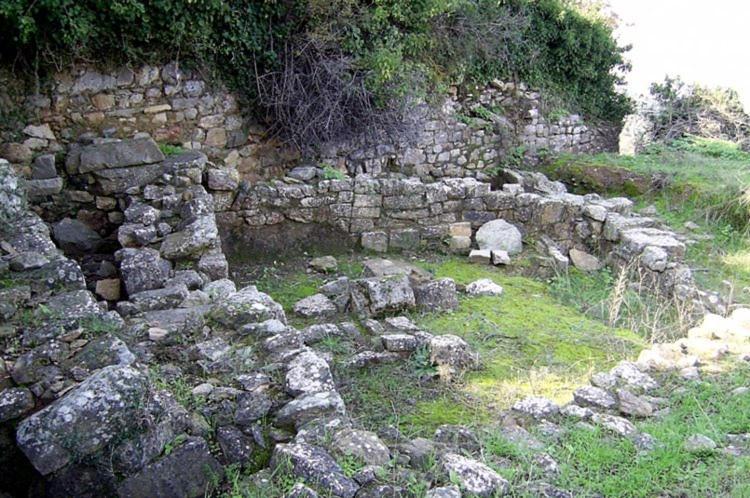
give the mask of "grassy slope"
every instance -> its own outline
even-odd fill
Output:
[[[587,167],[622,168],[648,176],[657,174],[667,178],[668,186],[662,190],[644,193],[635,198],[638,209],[653,204],[661,217],[676,230],[685,231],[684,224],[690,220],[700,226],[693,234],[699,240],[688,248],[687,259],[696,270],[695,274],[698,284],[709,289],[727,291],[725,280],[732,283],[737,301],[750,303],[750,239],[747,234],[750,215],[746,191],[750,185],[750,154],[741,151],[732,143],[697,139],[678,141],[671,146],[654,146],[645,153],[633,157],[605,154],[586,156],[564,157],[548,166],[545,170],[552,176],[565,175],[565,169],[573,168],[574,173],[584,175]],[[609,194],[633,194],[632,189],[623,184],[621,192],[614,188]]]

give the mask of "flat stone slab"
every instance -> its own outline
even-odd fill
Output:
[[[134,429],[138,423],[148,387],[148,380],[145,374],[129,366],[111,366],[102,369],[87,379],[67,395],[24,420],[17,427],[17,444],[38,471],[43,475],[49,474],[71,463],[76,459],[93,454],[121,435]]]
[[[79,161],[79,173],[87,173],[104,169],[119,168],[156,163],[162,161],[166,158],[152,138],[143,138],[83,146],[80,152]]]
[[[207,443],[201,438],[189,438],[186,442],[174,449],[166,456],[123,481],[118,488],[118,495],[123,498],[128,497],[184,497],[195,498],[207,495],[211,483],[220,481],[223,470],[218,461],[211,455]]]

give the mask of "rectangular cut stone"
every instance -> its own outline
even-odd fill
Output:
[[[124,140],[123,141],[89,145],[81,149],[78,169],[80,173],[85,173],[108,169],[151,164],[163,161],[165,157],[154,140],[150,138]]]

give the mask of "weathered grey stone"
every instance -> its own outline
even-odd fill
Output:
[[[118,495],[123,498],[146,496],[157,498],[179,497],[196,498],[206,495],[211,484],[222,478],[222,468],[216,459],[211,455],[207,443],[202,438],[190,437],[186,442],[175,448],[167,455],[146,467],[138,473],[122,481],[118,488]]]
[[[669,258],[667,253],[663,248],[654,246],[646,246],[641,254],[641,261],[644,266],[652,271],[663,272],[666,268]]]
[[[80,152],[78,169],[80,173],[87,173],[104,169],[115,168],[121,168],[156,163],[166,159],[157,144],[150,138],[135,139],[89,145],[81,148]]]
[[[55,156],[52,154],[46,154],[36,157],[32,165],[32,179],[39,180],[52,179],[58,176],[55,165]]]
[[[401,333],[389,334],[381,336],[381,340],[386,351],[395,352],[410,352],[416,350],[418,346],[418,339],[412,335]]]
[[[276,425],[283,427],[299,427],[312,420],[317,418],[331,416],[343,416],[345,413],[345,405],[340,395],[335,391],[324,391],[301,396],[288,403],[277,412],[275,418]]]
[[[457,296],[455,280],[448,278],[430,281],[417,285],[413,286],[413,291],[417,308],[424,310],[439,311],[448,311],[457,309],[459,305]]]
[[[617,404],[617,401],[612,394],[600,388],[592,386],[585,386],[576,390],[573,395],[575,401],[578,405],[604,409],[606,410],[615,408]]]
[[[445,472],[456,479],[460,487],[468,493],[481,497],[489,497],[506,495],[509,490],[509,483],[496,472],[486,465],[475,460],[453,453],[447,453],[441,459],[441,464]]]
[[[336,259],[332,256],[323,256],[321,257],[317,257],[312,259],[309,264],[310,268],[323,273],[335,272],[338,267],[338,263]]]
[[[93,253],[97,251],[103,242],[102,237],[83,222],[68,218],[64,218],[53,225],[53,235],[55,240],[60,248],[67,253],[74,254],[84,254]]]
[[[481,279],[470,283],[466,287],[466,293],[471,296],[498,296],[503,294],[503,287],[488,279]]]
[[[235,191],[239,185],[239,175],[236,169],[232,168],[227,168],[225,169],[209,169],[207,172],[207,185],[210,190],[219,191]]]
[[[649,401],[642,397],[634,394],[626,389],[620,389],[617,391],[618,403],[618,407],[621,413],[629,416],[640,417],[648,417],[653,415],[654,409],[653,405]]]
[[[41,268],[46,265],[49,261],[45,256],[37,252],[29,251],[25,251],[19,253],[12,257],[9,266],[11,270],[20,272],[23,271],[27,271]]]
[[[40,474],[46,475],[63,467],[76,458],[93,454],[122,434],[135,428],[138,422],[140,407],[147,393],[148,381],[144,374],[129,366],[111,366],[102,369],[90,377],[67,395],[26,419],[19,424],[17,434],[18,445]]]
[[[152,206],[139,202],[133,202],[124,212],[125,219],[131,223],[136,223],[144,225],[151,225],[157,222],[160,218],[160,211]]]
[[[638,432],[635,426],[628,420],[622,417],[607,414],[595,413],[591,417],[592,422],[600,426],[621,436],[633,436]]]
[[[455,485],[448,485],[430,489],[431,490],[427,491],[426,498],[462,498],[461,492],[459,487]]]
[[[351,294],[351,282],[348,277],[340,277],[338,279],[328,282],[319,288],[319,291],[326,296],[333,302],[340,313],[346,312],[349,306]]]
[[[56,139],[54,134],[49,125],[45,123],[40,125],[29,125],[25,127],[23,131],[25,135],[34,138],[55,141]]]
[[[121,314],[126,315],[148,311],[161,310],[178,307],[189,296],[189,292],[187,288],[184,284],[180,284],[160,289],[147,290],[129,295],[129,302],[122,302],[118,303],[118,310]]]
[[[208,249],[214,247],[218,242],[218,230],[213,214],[200,217],[188,225],[183,230],[172,233],[166,236],[160,248],[161,255],[168,259],[176,259],[194,257],[199,255]]]
[[[336,433],[333,438],[332,447],[339,453],[343,455],[353,456],[367,465],[382,466],[387,465],[390,460],[390,452],[388,448],[375,433],[367,431],[347,428]]]
[[[429,343],[430,359],[433,364],[437,365],[439,374],[444,378],[449,379],[454,375],[476,366],[477,362],[477,356],[466,342],[458,336],[448,334],[432,337]]]
[[[121,168],[102,169],[94,172],[98,193],[105,195],[123,194],[132,189],[137,189],[153,183],[165,173],[162,163],[155,163],[139,166],[133,166]]]
[[[509,265],[511,261],[510,256],[506,251],[502,250],[492,250],[491,253],[491,260],[492,264],[496,266],[503,265]]]
[[[305,182],[312,180],[317,174],[317,168],[314,166],[297,166],[287,173],[289,177],[300,181]]]
[[[282,307],[266,294],[258,291],[255,286],[248,286],[226,297],[211,308],[210,317],[225,326],[238,327],[247,323],[262,322],[271,319],[275,319],[286,324],[286,318]]]
[[[472,430],[465,426],[459,425],[443,424],[437,428],[434,434],[434,440],[437,442],[463,452],[475,453],[481,450],[481,444],[477,436]]]
[[[531,417],[538,420],[546,419],[554,417],[560,413],[560,407],[549,399],[542,397],[527,397],[516,402],[512,408],[515,412]]]
[[[376,252],[387,252],[388,248],[388,234],[384,232],[367,232],[362,234],[361,239],[361,244],[363,249]]]
[[[569,251],[569,257],[574,266],[580,270],[587,272],[594,272],[600,270],[603,266],[602,262],[594,256],[586,252],[574,248]]]
[[[28,196],[32,199],[60,193],[63,188],[63,179],[59,177],[48,179],[32,179],[26,181],[26,189]]]
[[[687,452],[695,454],[711,453],[718,447],[717,443],[707,436],[700,434],[694,434],[687,438],[683,445],[683,447]]]
[[[498,219],[486,223],[480,227],[475,236],[476,242],[481,250],[504,250],[511,256],[522,252],[522,236],[520,231],[514,226],[502,219]]]
[[[632,389],[634,388],[643,391],[649,391],[658,388],[659,384],[649,375],[641,371],[635,363],[627,361],[622,361],[610,371],[610,374],[617,378],[618,382]]]
[[[329,318],[335,315],[338,311],[337,307],[326,295],[319,293],[300,300],[294,306],[294,313],[305,318],[313,318],[320,319]]]
[[[316,485],[320,488],[333,496],[343,498],[353,498],[359,489],[357,483],[344,475],[343,471],[331,456],[319,447],[306,444],[282,444],[275,446],[271,462],[272,470],[287,463],[291,466],[291,472],[296,476]]]
[[[472,250],[470,253],[468,258],[470,262],[480,264],[490,264],[492,259],[492,250]]]
[[[228,263],[225,256],[221,250],[214,250],[206,253],[201,256],[198,263],[198,270],[209,278],[209,280],[216,280],[228,278]]]
[[[335,387],[328,363],[319,356],[314,351],[307,351],[297,355],[289,364],[285,380],[285,387],[287,392],[294,397],[302,395],[328,391],[333,391]]]
[[[21,417],[28,412],[33,409],[35,404],[34,397],[28,389],[20,387],[8,388],[0,392],[0,423]]]
[[[237,398],[237,408],[234,415],[234,422],[240,426],[249,426],[269,414],[273,404],[267,393],[262,389],[257,390],[253,390],[239,394]],[[247,389],[248,385],[243,382],[243,388]]]
[[[237,428],[232,426],[225,426],[217,428],[216,437],[223,454],[228,463],[244,463],[251,458],[255,448],[253,438],[245,434]]]
[[[221,280],[216,280],[205,285],[202,290],[208,295],[211,301],[217,302],[237,292],[236,286],[234,282],[228,279],[219,279]]]
[[[354,281],[351,291],[351,303],[355,312],[362,315],[378,316],[384,313],[404,311],[415,307],[415,296],[408,277],[404,275],[400,276],[394,276],[366,278]]]
[[[124,285],[128,295],[147,290],[150,290],[162,287],[166,282],[169,276],[171,269],[169,262],[161,258],[158,251],[148,248],[135,249],[127,248],[120,251],[118,254],[121,259],[120,268]]]

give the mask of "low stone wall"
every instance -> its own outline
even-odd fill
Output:
[[[149,134],[158,142],[204,151],[210,159],[237,168],[242,179],[253,181],[282,176],[285,171],[300,163],[326,164],[352,175],[363,173],[374,175],[397,172],[426,179],[449,177],[485,177],[483,172],[497,166],[504,155],[522,152],[531,162],[545,152],[591,152],[617,149],[617,125],[603,124],[594,126],[575,114],[546,113],[542,96],[524,85],[499,81],[470,95],[447,97],[442,105],[435,108],[423,105],[415,109],[409,119],[412,124],[408,139],[399,138],[368,145],[357,142],[330,144],[317,157],[302,159],[297,151],[269,138],[265,127],[243,118],[237,96],[198,72],[171,63],[161,66],[125,67],[108,70],[82,66],[56,74],[42,93],[25,97],[16,104],[28,110],[29,121],[18,136],[0,136],[0,155],[12,163],[27,164],[38,155],[65,152],[67,146],[83,137],[106,137],[129,138]]]
[[[317,224],[335,227],[357,240],[364,249],[378,252],[427,249],[467,253],[473,245],[473,237],[480,226],[495,219],[503,219],[519,227],[527,243],[539,243],[550,265],[567,264],[567,254],[572,248],[598,254],[614,267],[633,265],[642,275],[642,280],[658,287],[666,293],[697,302],[701,297],[694,285],[690,269],[682,262],[686,245],[673,233],[661,227],[655,219],[632,215],[632,202],[624,198],[604,199],[594,194],[584,196],[569,194],[560,182],[552,182],[542,175],[507,171],[506,175],[517,183],[506,183],[501,190],[492,190],[491,185],[472,178],[452,178],[430,183],[403,177],[375,178],[365,175],[339,180],[324,180],[315,184],[287,183],[279,181],[242,188],[237,191],[213,191],[218,223],[241,238],[263,237],[262,228],[286,223]]]

